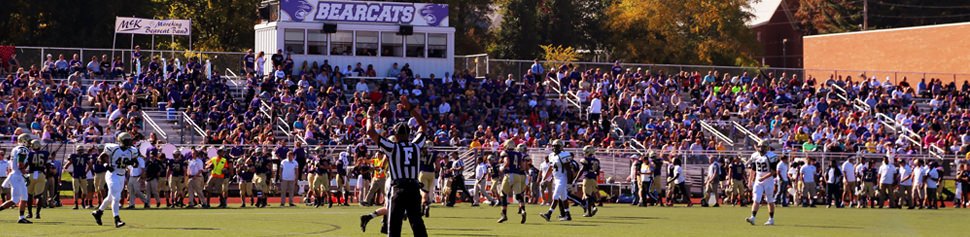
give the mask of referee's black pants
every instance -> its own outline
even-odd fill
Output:
[[[470,197],[472,197],[466,187],[464,177],[460,176],[454,176],[451,183],[450,192],[447,197],[447,201],[446,206],[453,206],[456,201],[456,196],[459,191],[461,191],[463,195],[463,200],[467,200]]]
[[[422,200],[420,192],[421,187],[420,183],[416,183],[393,184],[388,192],[390,196],[388,208],[389,222],[388,236],[394,237],[401,236],[401,229],[404,215],[407,215],[414,236],[424,237],[428,235],[422,218],[421,201]]]

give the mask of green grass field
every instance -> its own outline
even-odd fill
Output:
[[[425,220],[431,236],[638,236],[653,235],[684,236],[798,235],[821,236],[897,236],[932,235],[939,236],[957,234],[970,218],[970,210],[949,208],[938,210],[842,209],[810,208],[780,208],[776,214],[776,226],[760,226],[768,217],[767,210],[760,211],[756,226],[751,226],[742,220],[750,214],[749,208],[733,207],[708,208],[664,207],[633,208],[626,205],[609,205],[601,207],[598,215],[591,218],[580,217],[582,209],[573,209],[575,219],[571,222],[545,221],[537,215],[549,207],[528,206],[528,223],[518,224],[519,216],[511,214],[509,223],[499,224],[495,222],[500,209],[491,207],[468,207],[467,203],[454,208],[436,207],[432,209],[431,218]],[[71,210],[67,207],[43,210],[43,218],[30,225],[16,225],[16,210],[0,211],[0,235],[16,236],[41,235],[182,236],[273,236],[296,235],[347,236],[379,236],[379,220],[372,221],[366,234],[359,230],[359,216],[370,212],[374,208],[356,207],[323,208],[301,207],[274,207],[261,209],[178,209],[122,210],[121,215],[128,226],[120,228],[111,227],[110,211],[105,211],[105,226],[96,226],[89,211]],[[403,234],[410,235],[410,228],[405,225]]]

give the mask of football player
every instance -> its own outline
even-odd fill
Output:
[[[184,200],[186,184],[186,177],[187,164],[181,152],[175,151],[177,152],[173,152],[173,159],[166,160],[167,173],[170,190],[168,198],[172,204],[170,207],[178,206],[179,207],[185,207]]]
[[[117,135],[118,144],[107,144],[103,152],[100,156],[102,162],[108,170],[109,174],[106,178],[106,182],[108,186],[108,195],[104,200],[97,210],[92,213],[98,225],[102,225],[102,220],[103,210],[109,205],[111,206],[114,218],[116,229],[126,225],[121,220],[119,215],[121,192],[125,184],[125,173],[127,167],[132,166],[137,168],[138,164],[137,159],[139,155],[137,148],[133,147],[134,137],[125,131]]]
[[[30,177],[28,184],[28,188],[27,213],[26,218],[33,218],[40,219],[40,212],[45,203],[43,197],[47,181],[46,175],[47,171],[47,157],[48,153],[41,151],[41,142],[35,138],[30,141],[29,161],[27,164],[27,170]],[[32,216],[32,209],[35,198],[37,201],[37,207],[36,216]]]
[[[87,166],[88,157],[83,147],[79,146],[75,148],[75,153],[70,155],[67,161],[62,168],[66,170],[70,168],[72,178],[73,188],[75,206],[73,210],[79,209],[79,205],[86,207],[87,199],[85,198],[89,193],[84,189],[87,185],[85,175],[90,171],[91,167]],[[6,172],[3,169],[1,172]]]
[[[570,170],[569,164],[572,159],[572,155],[570,153],[563,150],[564,143],[558,139],[552,141],[551,144],[553,152],[549,154],[550,165],[547,171],[546,177],[553,175],[553,193],[552,198],[553,202],[548,212],[539,214],[541,217],[548,221],[554,209],[558,206],[560,211],[561,216],[560,221],[571,221],[571,216],[569,212],[567,198],[567,191],[569,183],[566,173]]]
[[[26,208],[24,201],[28,201],[28,189],[23,175],[26,171],[30,151],[28,147],[32,139],[30,134],[22,134],[17,137],[18,145],[12,149],[11,153],[10,168],[11,172],[3,182],[2,186],[6,188],[10,188],[11,199],[0,205],[0,211],[11,207],[15,205],[19,206],[20,213],[18,223],[21,224],[31,224],[32,222],[27,220],[24,215]]]
[[[763,141],[758,146],[758,151],[752,154],[749,160],[750,167],[753,171],[749,178],[749,183],[753,183],[753,196],[752,215],[744,220],[754,226],[754,221],[762,199],[768,203],[769,213],[769,220],[763,225],[774,225],[773,217],[775,208],[774,201],[774,189],[775,184],[774,177],[777,172],[776,168],[779,161],[779,157],[773,153],[769,151],[770,147],[767,141]]]
[[[315,196],[315,206],[318,207],[324,205],[326,201],[329,203],[328,208],[332,208],[333,204],[330,193],[330,177],[332,176],[330,160],[326,156],[325,150],[321,148],[317,148],[317,156],[310,165],[311,173],[314,177],[313,184],[311,188],[314,192]]]
[[[523,144],[518,145],[517,151],[513,150],[515,143],[511,140],[507,140],[502,146],[506,149],[499,155],[503,158],[503,163],[505,176],[502,183],[502,194],[499,199],[499,203],[502,207],[501,216],[497,223],[501,223],[508,220],[506,213],[507,212],[508,198],[511,194],[519,203],[519,207],[517,212],[521,217],[520,223],[526,223],[526,214],[525,205],[526,201],[524,198],[525,185],[524,156],[527,147]]]
[[[583,149],[584,157],[581,163],[581,174],[578,178],[582,178],[583,191],[584,195],[583,199],[585,206],[584,211],[588,214],[582,215],[585,217],[593,217],[599,209],[595,207],[596,201],[599,199],[597,178],[600,171],[600,162],[594,155],[596,150],[591,146],[585,146]]]

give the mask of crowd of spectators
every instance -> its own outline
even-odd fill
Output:
[[[293,138],[312,145],[345,145],[361,143],[364,114],[373,106],[385,126],[410,119],[395,100],[405,94],[431,122],[434,145],[497,147],[508,138],[533,147],[542,147],[552,139],[566,140],[568,146],[626,147],[638,142],[642,148],[666,151],[725,150],[726,146],[702,130],[699,120],[714,124],[735,120],[760,137],[774,141],[786,150],[915,154],[939,147],[947,153],[963,153],[969,140],[970,114],[966,113],[970,83],[966,82],[959,88],[954,83],[931,78],[912,85],[904,78],[897,82],[861,75],[857,77],[828,75],[828,79],[760,70],[735,75],[717,72],[666,72],[621,67],[580,69],[572,63],[551,66],[537,61],[521,75],[475,77],[466,71],[422,74],[413,72],[408,64],[380,70],[363,63],[343,66],[322,62],[296,62],[281,50],[272,55],[247,53],[243,59],[245,86],[242,100],[232,97],[228,80],[215,73],[207,76],[200,60],[191,57],[183,66],[176,58],[162,62],[158,57],[147,58],[136,49],[128,68],[119,56],[113,62],[107,54],[86,64],[76,55],[48,55],[42,66],[30,65],[25,71],[14,56],[7,62],[5,79],[0,84],[5,120],[0,121],[0,133],[13,136],[30,131],[46,140],[85,143],[105,142],[100,137],[127,130],[143,138],[144,121],[140,112],[146,108],[185,111],[207,134],[206,144],[277,144],[281,138]],[[292,133],[292,137],[280,136],[279,129]],[[261,64],[267,60],[273,64],[267,71]]]

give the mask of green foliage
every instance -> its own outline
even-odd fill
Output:
[[[254,32],[253,27],[258,21],[256,11],[259,1],[255,0],[153,0],[156,6],[155,13],[158,18],[187,19],[192,19],[193,50],[200,51],[240,51],[254,46]],[[178,41],[181,46],[178,48],[184,48],[188,41]]]
[[[537,8],[538,0],[504,0],[499,3],[499,9],[502,19],[499,28],[494,30],[493,39],[494,41],[489,45],[487,50],[491,56],[498,58],[533,58],[539,53],[539,41],[537,23]]]

